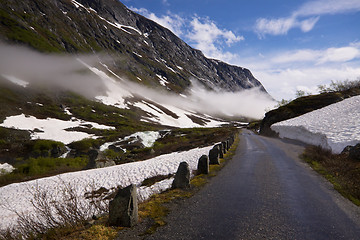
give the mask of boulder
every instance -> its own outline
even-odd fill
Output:
[[[220,152],[219,148],[216,144],[209,152],[209,164],[212,165],[216,165],[220,164],[219,162],[219,158]]]
[[[131,227],[138,223],[138,212],[137,195],[136,186],[133,184],[125,188],[119,189],[116,195],[113,200],[109,202],[109,225],[112,226]]]
[[[172,184],[172,188],[182,188],[182,189],[191,187],[190,186],[190,173],[189,166],[187,162],[181,162],[176,172],[174,180]]]
[[[199,160],[198,163],[197,170],[197,174],[208,174],[209,172],[209,159],[207,155],[202,155]]]

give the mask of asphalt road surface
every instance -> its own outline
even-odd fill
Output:
[[[256,135],[249,131],[245,130],[240,135],[240,144],[233,159],[201,190],[193,197],[187,200],[176,209],[170,213],[167,219],[168,224],[164,227],[159,228],[155,234],[147,237],[147,239],[263,239],[297,239],[301,240],[340,239],[360,239],[360,209],[339,195],[326,181],[298,159],[298,155],[303,151],[303,146],[278,139],[267,138]]]

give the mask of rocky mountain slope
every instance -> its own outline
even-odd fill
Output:
[[[208,88],[213,89],[219,88],[231,91],[235,91],[257,87],[265,91],[260,82],[256,80],[248,69],[229,65],[220,61],[206,58],[201,51],[193,49],[167,29],[144,17],[127,9],[124,5],[117,0],[26,0],[22,1],[10,0],[0,0],[0,39],[5,42],[25,44],[43,52],[63,52],[74,53],[105,52],[110,53],[114,59],[112,70],[117,74],[130,80],[152,86],[162,86],[171,91],[182,92],[190,85],[190,79],[196,79]]]
[[[26,164],[39,164],[34,159],[52,163],[60,159],[62,165],[54,170],[69,171],[66,160],[79,162],[80,168],[87,162],[87,168],[97,165],[116,164],[139,160],[172,151],[178,151],[219,141],[229,130],[225,129],[180,131],[173,128],[215,127],[227,125],[233,126],[254,116],[234,114],[229,107],[238,111],[240,102],[245,102],[246,107],[243,111],[259,109],[262,115],[266,106],[252,107],[250,98],[266,103],[271,99],[259,81],[255,79],[249,70],[205,57],[199,50],[193,49],[167,29],[129,10],[117,0],[0,0],[0,164],[6,162],[17,166],[19,174],[31,174],[32,168]],[[140,137],[148,134],[160,137],[152,146],[145,146]],[[246,100],[239,93],[244,89]]]

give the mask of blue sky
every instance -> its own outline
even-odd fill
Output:
[[[360,77],[360,0],[250,0],[201,0],[197,1],[183,0],[122,0],[124,4],[131,9],[151,19],[168,28],[191,46],[202,51],[207,57],[214,58],[236,65],[250,69],[256,78],[261,81],[270,94],[278,100],[294,98],[296,90],[301,90],[312,93],[316,93],[318,84],[328,84],[332,81],[354,80]]]

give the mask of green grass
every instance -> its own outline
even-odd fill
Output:
[[[335,190],[336,190],[342,195],[352,201],[356,205],[360,206],[360,162],[348,158],[347,154],[332,154],[330,151],[321,149],[320,147],[309,146],[301,156],[303,160],[307,162],[312,168],[324,177],[333,184]]]
[[[43,177],[50,176],[65,172],[76,171],[81,170],[88,164],[88,159],[80,157],[76,158],[59,158],[43,157],[38,158],[32,158],[25,160],[21,160],[22,163],[15,164],[15,169],[12,173],[0,176],[0,187],[11,183],[24,181]]]

